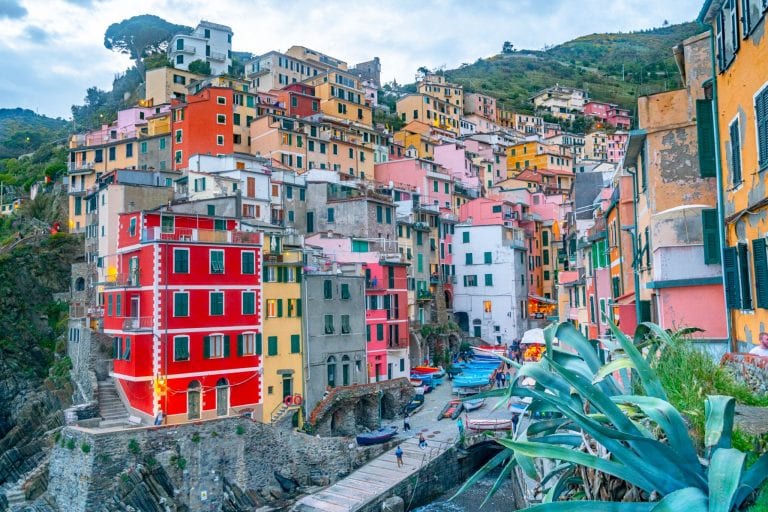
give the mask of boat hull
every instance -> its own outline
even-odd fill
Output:
[[[468,418],[466,421],[466,426],[469,430],[480,431],[507,430],[512,428],[512,419],[474,419]]]
[[[356,437],[357,444],[361,446],[368,446],[382,443],[388,441],[397,434],[397,427],[390,427],[381,429],[371,432],[360,434]]]

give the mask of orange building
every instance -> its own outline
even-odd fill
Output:
[[[190,156],[197,154],[220,155],[232,153],[234,144],[233,123],[233,89],[218,87],[207,87],[194,95],[188,96],[186,102],[174,100],[172,104],[172,119],[171,124],[172,134],[173,168],[177,170],[187,168]]]

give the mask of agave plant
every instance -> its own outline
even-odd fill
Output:
[[[611,348],[612,361],[605,363],[596,347],[567,322],[545,329],[547,349],[541,361],[520,366],[513,386],[506,391],[508,400],[514,396],[530,398],[529,412],[550,413],[546,419],[533,421],[517,432],[514,439],[497,439],[504,448],[461,487],[457,496],[493,468],[503,468],[486,501],[518,465],[528,477],[538,480],[544,496],[542,504],[531,507],[529,511],[594,510],[623,512],[648,511],[726,512],[738,509],[768,476],[768,454],[764,454],[746,468],[747,454],[731,447],[735,401],[731,396],[708,396],[705,406],[706,420],[703,453],[699,454],[684,416],[669,403],[659,378],[634,342],[612,325],[618,344]],[[652,333],[657,343],[671,342],[669,335],[657,325],[646,322],[637,329],[636,342]],[[535,380],[534,387],[525,387],[521,383],[526,376]],[[553,345],[553,338],[559,339],[560,347]]]

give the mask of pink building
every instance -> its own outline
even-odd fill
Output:
[[[442,166],[428,160],[409,158],[404,158],[374,165],[374,180],[387,187],[391,183],[396,188],[415,191],[421,194],[420,203],[424,205],[435,205],[442,209],[450,209],[452,204],[453,190],[452,178]]]
[[[496,102],[496,98],[478,93],[466,93],[464,96],[464,113],[470,115],[474,114],[491,120],[495,120],[497,107]]]
[[[478,166],[472,162],[471,158],[467,154],[465,144],[457,142],[439,145],[434,148],[434,161],[444,167],[453,178],[459,181],[466,187],[472,189],[479,189],[481,185]]]
[[[95,145],[106,144],[112,141],[135,138],[141,135],[147,135],[147,119],[153,116],[166,113],[170,111],[170,104],[164,104],[159,106],[147,107],[142,107],[138,106],[118,111],[117,120],[110,124],[104,124],[101,128],[88,132],[84,135],[85,139],[83,145],[88,146]]]
[[[493,145],[472,139],[467,139],[464,142],[466,152],[476,155],[483,161],[486,168],[483,169],[485,178],[483,183],[487,191],[494,184],[507,179],[507,162],[505,152],[501,149],[495,149]],[[488,183],[489,179],[492,183]]]
[[[396,248],[391,250],[376,243],[344,237],[335,237],[319,234],[305,239],[307,245],[321,248],[325,254],[331,256],[338,263],[352,263],[359,264],[366,279],[366,328],[368,372],[370,382],[375,382],[410,376],[410,369],[408,349],[409,343],[407,272],[407,264],[401,262],[399,256],[395,256]]]
[[[629,110],[621,108],[615,104],[596,101],[593,100],[586,103],[584,107],[584,115],[593,117],[602,121],[609,125],[621,129],[629,130],[631,121]]]

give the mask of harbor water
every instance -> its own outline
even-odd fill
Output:
[[[493,486],[501,470],[497,469],[491,472],[477,482],[454,500],[448,501],[458,491],[462,484],[456,486],[429,504],[412,510],[415,512],[476,512],[480,510],[484,512],[507,512],[515,510],[513,495],[513,489],[509,477],[489,501],[480,509],[481,504]]]

